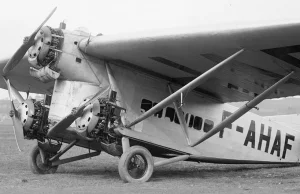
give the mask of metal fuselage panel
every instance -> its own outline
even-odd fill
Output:
[[[262,117],[258,115],[248,112],[230,126],[194,148],[199,152],[199,156],[239,160],[265,161],[282,162],[298,162],[300,155],[300,133],[296,130]],[[167,86],[168,82],[116,66],[114,66],[113,71],[127,105],[131,109],[127,114],[127,119],[131,121],[133,120],[144,111],[141,107],[142,100],[146,99],[155,104],[166,98],[169,94]],[[204,130],[204,122],[208,121],[217,124],[234,112],[238,108],[226,103],[219,103],[201,94],[190,92],[184,100],[184,105],[182,108],[185,113],[189,113],[188,120],[188,131],[191,142],[195,142],[206,133]],[[184,135],[180,125],[176,123],[175,118],[172,120],[167,113],[170,109],[164,108],[161,116],[152,116],[138,124],[133,129],[147,134],[162,141],[170,141],[184,146],[188,146]],[[202,118],[202,124],[200,130],[190,126],[191,115]],[[170,108],[174,105],[169,105]]]
[[[217,134],[194,148],[199,154],[199,156],[237,160],[266,161],[273,162],[298,162],[300,155],[300,133],[295,130],[271,121],[252,113],[247,113],[222,132]],[[107,73],[105,66],[105,62],[88,56],[83,56],[74,42],[79,41],[84,37],[77,34],[69,34],[64,31],[65,37],[63,51],[58,66],[62,74],[61,80],[57,80],[54,90],[52,103],[49,116],[58,119],[64,117],[71,112],[72,107],[77,107],[83,99],[97,92],[97,90],[109,84]],[[158,103],[170,94],[167,87],[168,81],[154,77],[127,67],[110,64],[115,79],[120,90],[121,94],[117,94],[117,100],[119,100],[126,105],[127,111],[124,118],[128,123],[134,120],[145,111],[142,107],[142,99],[152,103]],[[198,93],[190,92],[184,99],[183,111],[187,114],[188,131],[191,142],[195,142],[205,134],[205,122],[217,124],[236,110],[237,108],[228,104],[220,103],[211,99],[204,95]],[[169,105],[170,108],[163,109],[162,113],[156,116],[152,116],[133,127],[134,130],[146,134],[163,142],[169,141],[175,143],[184,147],[188,146],[184,135],[180,125],[174,119],[170,118],[171,109],[173,105]],[[197,117],[202,119],[202,125],[196,129],[190,122],[192,116]],[[173,89],[179,89],[176,85]],[[122,99],[118,98],[121,95]]]

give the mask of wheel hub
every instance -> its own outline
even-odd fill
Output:
[[[138,155],[134,155],[130,158],[130,162],[128,164],[128,172],[133,178],[138,179],[142,177],[143,177],[147,170],[147,163],[146,159],[142,156],[137,154]]]
[[[33,102],[30,100],[28,99],[22,103],[19,107],[18,110],[19,115],[20,113],[20,119],[22,123],[24,130],[29,130],[32,124],[33,120],[32,116],[34,115],[35,111]]]

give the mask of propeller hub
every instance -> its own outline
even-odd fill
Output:
[[[24,130],[29,130],[33,122],[33,117],[32,117],[35,113],[34,105],[32,101],[33,100],[28,99],[21,103],[21,104],[18,109],[19,114],[20,116],[20,120],[23,126]]]
[[[84,137],[95,138],[100,138],[100,136],[104,133],[109,134],[113,137],[115,133],[114,134],[114,129],[119,126],[120,120],[120,116],[121,110],[124,108],[119,107],[115,104],[108,98],[98,98],[98,100],[93,103],[86,106],[81,117],[80,117],[76,120],[75,121],[77,134],[79,134]],[[83,104],[89,100],[90,99],[85,99],[82,104]]]
[[[98,122],[99,119],[100,107],[99,101],[98,100],[91,104],[88,105],[84,108],[82,116],[75,120],[76,127],[77,127],[76,129],[78,133],[87,133],[91,132],[91,130],[93,130]],[[79,105],[81,105],[88,101],[90,99],[84,99],[84,101]],[[85,134],[86,137],[87,134]]]
[[[55,62],[58,56],[57,50],[61,48],[63,34],[61,29],[52,29],[51,27],[45,26],[40,29],[40,30],[35,37],[34,45],[29,48],[28,53],[28,60],[31,65],[36,68],[39,69],[45,66],[50,65]],[[25,42],[26,40],[26,36],[24,40]]]

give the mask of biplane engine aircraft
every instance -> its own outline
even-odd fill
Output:
[[[54,173],[59,165],[99,155],[103,151],[120,158],[118,168],[121,179],[126,182],[146,182],[151,176],[155,167],[179,161],[248,164],[276,164],[299,163],[300,153],[300,131],[269,120],[249,112],[265,99],[300,95],[300,23],[285,23],[251,26],[238,26],[234,28],[187,28],[129,35],[101,35],[93,36],[81,29],[69,32],[63,22],[58,29],[44,25],[54,12],[56,7],[46,19],[30,36],[25,38],[22,45],[9,60],[4,58],[0,63],[3,70],[0,88],[7,88],[11,101],[13,125],[19,150],[24,149],[24,139],[37,139],[37,144],[32,151],[30,159],[31,171],[38,174]],[[86,154],[63,159],[59,158],[75,145],[93,151]],[[44,94],[45,98],[41,101],[29,98],[23,99],[19,91],[27,92],[30,87],[30,92]],[[244,106],[237,108],[227,103],[247,100]],[[20,103],[19,108],[15,108],[13,97]],[[162,159],[154,162],[153,157],[158,157]],[[67,143],[66,147],[62,148],[62,143]]]

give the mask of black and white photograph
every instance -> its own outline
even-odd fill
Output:
[[[0,22],[1,55],[0,63],[0,193],[20,193],[24,194],[45,193],[112,193],[133,194],[170,193],[247,194],[300,193],[300,1],[262,0],[123,0],[54,0],[48,1],[30,0],[1,1]]]

